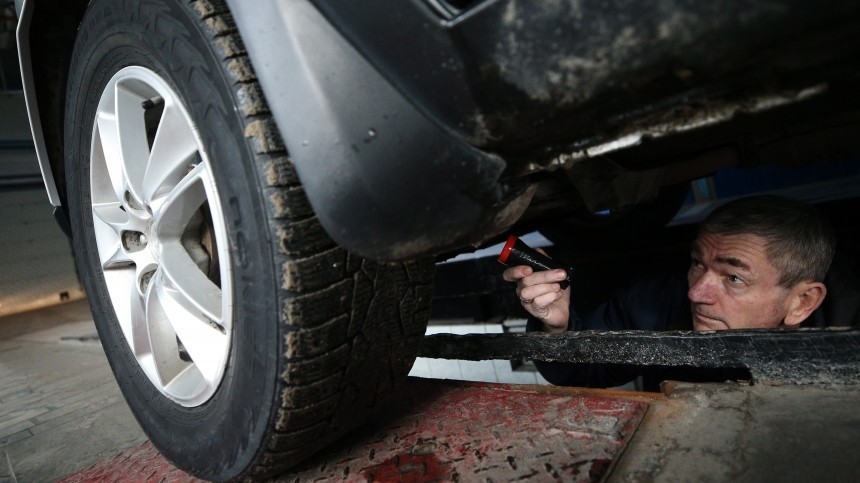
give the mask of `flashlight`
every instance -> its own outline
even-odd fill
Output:
[[[561,289],[566,289],[570,282],[573,272],[572,268],[566,267],[559,262],[552,259],[531,248],[516,236],[510,235],[498,258],[499,262],[507,266],[512,266],[527,265],[531,267],[536,271],[559,269],[564,269],[567,275],[564,281],[559,282]]]

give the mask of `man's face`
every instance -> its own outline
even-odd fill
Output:
[[[789,307],[788,300],[790,290],[778,284],[780,274],[767,257],[765,240],[755,235],[746,234],[734,235],[718,235],[702,233],[693,244],[691,252],[691,264],[688,274],[688,297],[691,303],[694,331],[751,328],[771,328],[779,326],[785,317]]]

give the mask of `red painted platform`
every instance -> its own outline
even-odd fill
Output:
[[[110,459],[101,462],[83,471],[70,475],[59,481],[71,483],[98,482],[190,482],[204,481],[192,477],[174,466],[155,449],[149,441],[126,450]]]
[[[449,481],[528,480],[597,481],[605,476],[639,424],[649,404],[649,396],[623,396],[619,393],[534,386],[476,385],[412,379],[393,399],[391,406],[366,425],[281,478],[290,481],[344,480],[349,481]],[[147,443],[66,478],[67,482],[94,481],[192,481],[191,477],[173,467]]]

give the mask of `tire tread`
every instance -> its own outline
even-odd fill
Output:
[[[434,268],[432,260],[395,264],[383,264],[357,257],[337,246],[326,234],[311,208],[275,123],[228,10],[221,0],[195,0],[194,6],[213,38],[213,47],[220,52],[226,69],[233,77],[241,113],[246,118],[244,135],[261,163],[260,170],[273,236],[277,244],[276,258],[279,262],[282,318],[286,326],[281,376],[280,407],[273,418],[271,435],[255,467],[248,469],[246,476],[260,477],[269,476],[297,463],[363,421],[391,388],[408,373],[424,332],[428,315]]]

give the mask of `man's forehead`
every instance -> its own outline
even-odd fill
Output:
[[[700,233],[692,245],[692,250],[696,253],[736,267],[749,269],[754,266],[764,263],[771,265],[767,251],[767,241],[758,235],[748,234],[741,234],[723,235],[707,233]]]

